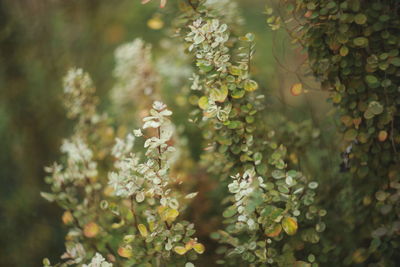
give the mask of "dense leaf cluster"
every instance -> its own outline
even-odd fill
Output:
[[[325,227],[321,219],[327,212],[313,205],[318,184],[310,181],[300,172],[290,169],[285,161],[287,156],[286,148],[279,144],[263,118],[264,96],[258,93],[258,83],[250,78],[251,60],[254,53],[254,34],[248,33],[242,36],[230,31],[234,26],[225,21],[223,14],[219,14],[203,1],[187,3],[180,6],[185,13],[180,20],[188,47],[188,52],[194,57],[197,69],[193,77],[192,87],[199,110],[194,112],[194,121],[198,122],[204,131],[204,136],[208,143],[207,153],[203,157],[206,167],[223,182],[230,179],[228,187],[231,194],[225,200],[229,205],[223,214],[226,228],[211,235],[222,244],[217,253],[226,255],[226,259],[219,259],[218,264],[237,264],[238,260],[252,265],[265,264],[284,266],[299,264],[311,265],[315,260],[315,255],[305,253],[309,243],[319,243],[319,232],[324,231]]]
[[[400,7],[398,1],[369,1],[353,0],[331,1],[309,0],[296,0],[284,2],[284,12],[275,17],[269,8],[266,12],[271,15],[267,21],[274,28],[279,28],[281,21],[285,21],[290,34],[307,52],[309,65],[324,89],[330,90],[330,100],[337,108],[340,118],[344,144],[345,167],[352,177],[351,182],[352,199],[354,216],[351,220],[344,220],[354,233],[349,251],[343,251],[346,263],[380,264],[378,266],[394,266],[398,259],[400,220],[400,161],[400,110]]]

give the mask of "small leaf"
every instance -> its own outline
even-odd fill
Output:
[[[241,69],[239,67],[235,66],[230,66],[229,69],[229,73],[235,76],[240,76],[241,74]]]
[[[239,99],[243,97],[245,93],[245,91],[244,90],[236,89],[231,93],[232,98],[237,99]]]
[[[198,106],[203,110],[207,109],[209,105],[208,104],[208,98],[207,96],[204,96],[200,97],[200,98],[198,102]]]
[[[282,227],[285,232],[289,235],[293,235],[296,234],[298,227],[297,221],[294,218],[290,217],[285,217],[282,221]]]
[[[198,194],[198,192],[192,192],[194,193],[190,193],[185,196],[185,199],[191,199],[197,196]]]
[[[85,237],[92,238],[96,236],[99,232],[100,229],[98,225],[94,222],[88,222],[84,227],[83,232]]]
[[[148,232],[146,226],[142,224],[139,224],[138,227],[138,229],[142,237],[146,237],[148,236]]]
[[[266,236],[271,237],[276,237],[280,234],[282,230],[282,226],[279,224],[278,224],[274,226],[272,230],[268,231],[265,232]]]
[[[41,192],[40,195],[45,199],[50,202],[53,202],[56,198],[57,197],[53,194],[45,192]]]
[[[381,142],[383,142],[387,139],[388,135],[387,131],[381,130],[378,135],[378,140]]]
[[[130,246],[126,246],[124,247],[120,247],[117,252],[118,252],[118,255],[124,258],[131,258],[133,256],[132,249]]]
[[[286,176],[284,172],[280,170],[273,170],[271,174],[273,178],[278,179],[284,178]]]
[[[228,90],[227,86],[223,86],[219,89],[214,88],[210,90],[210,97],[213,101],[218,102],[224,102],[228,94]]]
[[[343,45],[340,49],[340,55],[344,57],[344,56],[348,55],[349,51],[348,47],[344,46]]]
[[[347,141],[352,141],[356,138],[358,134],[356,130],[354,129],[350,129],[346,131],[344,135],[344,139]]]
[[[370,85],[374,85],[378,83],[379,83],[379,81],[377,77],[373,75],[368,75],[365,77],[365,81]]]
[[[378,115],[382,113],[384,109],[382,105],[380,103],[376,101],[373,101],[369,103],[368,107],[367,111],[368,110],[374,114],[374,115]]]
[[[364,14],[358,14],[354,17],[354,21],[358,24],[361,25],[365,24],[367,20],[367,16]]]
[[[123,238],[124,242],[127,243],[131,243],[135,238],[135,236],[133,235],[125,235]]]
[[[194,36],[193,40],[194,44],[198,44],[202,43],[205,39],[204,35],[200,34],[198,34]]]
[[[316,189],[318,187],[318,183],[316,182],[310,182],[308,185],[309,188],[312,189]]]
[[[258,83],[253,80],[246,80],[244,84],[244,89],[249,92],[250,92],[254,91],[258,89]]]
[[[227,208],[223,213],[223,217],[228,218],[229,218],[233,216],[237,213],[237,209],[233,206],[231,206]]]
[[[395,57],[391,59],[390,62],[391,64],[397,67],[400,67],[400,57]]]
[[[174,246],[174,251],[178,254],[180,255],[184,255],[187,251],[185,247],[181,246],[176,246],[175,248]]]
[[[68,224],[72,223],[74,219],[72,213],[69,211],[65,211],[62,216],[62,220],[64,224]]]
[[[175,209],[168,209],[166,213],[166,216],[165,217],[167,221],[172,222],[176,220],[176,219],[179,215],[179,211]]]
[[[164,23],[162,19],[161,20],[160,16],[154,16],[154,17],[150,19],[147,21],[147,25],[150,29],[157,30],[162,29],[164,27]]]
[[[365,37],[358,37],[354,39],[353,42],[356,46],[363,47],[367,46],[368,44],[368,39]]]
[[[302,84],[301,83],[297,83],[293,85],[292,86],[290,90],[290,91],[293,96],[297,96],[301,94],[303,90]]]
[[[193,245],[193,249],[199,254],[203,254],[205,250],[205,249],[204,245],[200,243],[197,243]]]

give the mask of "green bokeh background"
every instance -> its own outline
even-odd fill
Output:
[[[66,229],[62,227],[60,218],[62,211],[56,205],[49,203],[40,197],[40,192],[49,190],[43,180],[44,174],[43,167],[58,159],[61,140],[69,135],[73,125],[65,117],[65,113],[61,101],[62,89],[61,82],[63,74],[72,66],[82,67],[92,75],[101,99],[101,109],[107,109],[109,89],[112,87],[113,51],[120,44],[138,37],[154,44],[156,54],[158,41],[167,35],[161,30],[148,29],[147,22],[157,11],[167,23],[170,18],[167,10],[159,10],[156,2],[142,6],[138,0],[2,0],[0,4],[0,179],[0,266],[40,266],[43,257],[49,257],[54,263],[64,251],[64,237]],[[291,54],[289,41],[283,36],[276,36],[266,26],[264,13],[265,0],[241,0],[240,5],[241,11],[245,18],[244,30],[254,32],[257,37],[257,49],[255,61],[255,73],[263,88],[267,89],[271,105],[275,105],[294,118],[299,120],[314,117],[317,121],[326,114],[327,110],[324,104],[326,94],[319,92],[307,97],[294,98],[288,94],[290,84],[296,81],[295,75],[279,69],[274,57],[278,57],[284,64],[291,65],[287,60]],[[320,155],[314,156],[314,164],[318,164]],[[176,1],[170,0],[168,5],[176,6]]]

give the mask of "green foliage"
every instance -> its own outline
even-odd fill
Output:
[[[278,29],[281,20],[286,22],[292,36],[307,52],[309,65],[322,86],[331,92],[330,100],[337,108],[342,124],[343,139],[347,147],[344,152],[349,159],[348,170],[352,177],[350,187],[342,190],[352,190],[355,213],[350,220],[342,220],[352,229],[354,235],[347,249],[343,247],[340,253],[346,256],[340,264],[376,264],[384,266],[394,266],[398,259],[396,252],[400,244],[398,232],[399,222],[398,190],[396,184],[400,181],[399,152],[400,146],[399,77],[400,25],[398,1],[369,1],[349,0],[341,1],[295,0],[284,3],[286,10],[277,17],[270,9],[268,22]],[[332,255],[328,261],[332,263]]]
[[[394,266],[398,262],[399,232],[399,112],[399,8],[396,2],[346,0],[336,1],[296,0],[280,1],[279,15],[275,17],[273,8],[266,8],[267,22],[273,29],[281,29],[283,21],[294,41],[303,46],[312,70],[324,89],[328,89],[341,134],[336,137],[334,119],[311,107],[322,98],[311,96],[309,84],[296,82],[290,89],[290,99],[282,91],[279,99],[283,104],[275,104],[274,81],[285,89],[289,74],[282,77],[265,77],[265,55],[270,56],[266,39],[252,33],[243,33],[244,20],[235,1],[221,0],[145,1],[149,7],[162,6],[153,14],[119,6],[118,16],[133,23],[132,31],[150,40],[155,32],[160,42],[151,45],[140,38],[124,44],[115,50],[115,70],[93,71],[97,87],[82,69],[73,69],[65,76],[63,101],[67,109],[67,116],[75,122],[71,136],[63,141],[60,149],[63,155],[58,162],[46,168],[51,191],[41,194],[44,199],[58,204],[63,210],[62,221],[67,231],[65,238],[65,252],[56,266],[76,265],[85,267],[136,266],[200,266],[212,264],[250,266]],[[126,29],[118,22],[110,22],[108,6],[92,3],[76,18],[92,16],[100,21],[96,28],[104,28],[104,50],[83,51],[77,44],[75,63],[83,62],[86,55],[98,55],[125,39]],[[0,113],[0,130],[15,122],[8,104]],[[99,41],[97,34],[87,34],[87,46]],[[51,267],[54,256],[50,250],[42,265]],[[307,106],[293,107],[293,103],[302,98],[307,100]],[[64,56],[59,56],[54,64],[65,69]],[[100,92],[111,86],[109,103]],[[37,70],[30,65],[24,69],[29,77]],[[11,53],[3,53],[8,62],[16,59]],[[14,209],[8,202],[3,204],[8,214]],[[8,30],[1,28],[1,38],[7,38]],[[17,155],[21,149],[5,146]],[[7,52],[12,42],[0,45]],[[48,130],[52,138],[62,135]],[[160,99],[168,103],[174,114],[162,103]],[[109,85],[111,76],[115,79],[114,87]],[[257,5],[252,1],[243,1],[246,5]],[[83,10],[71,8],[73,15]],[[54,22],[50,27],[64,27]],[[98,69],[85,63],[89,70]],[[84,18],[86,24],[96,23]],[[34,264],[28,255],[26,262]],[[256,30],[249,23],[246,28]],[[104,57],[111,59],[109,51]]]
[[[195,97],[198,101],[199,110],[193,112],[193,121],[199,121],[204,131],[204,136],[209,144],[208,152],[203,159],[204,165],[222,181],[232,179],[228,186],[231,196],[227,196],[224,202],[230,203],[224,213],[226,228],[215,233],[212,237],[222,243],[217,253],[225,255],[225,259],[219,259],[218,264],[237,264],[238,261],[252,265],[269,264],[282,266],[295,265],[307,249],[307,243],[318,243],[319,239],[315,224],[325,212],[313,205],[317,183],[313,182],[309,183],[308,179],[298,171],[288,169],[285,159],[286,155],[286,148],[278,144],[269,134],[268,125],[261,123],[264,96],[258,93],[259,85],[250,78],[250,70],[251,60],[254,53],[254,35],[250,33],[239,37],[230,32],[230,25],[224,23],[223,16],[209,11],[210,7],[202,1],[195,4],[189,1],[190,4],[182,4],[182,9],[185,13],[179,22],[187,25],[182,31],[186,33],[185,40],[198,68],[194,76]]]

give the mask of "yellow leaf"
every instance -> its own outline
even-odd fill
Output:
[[[302,84],[301,83],[297,83],[293,85],[292,86],[290,90],[290,91],[293,96],[297,96],[301,94],[303,90]]]
[[[368,257],[366,250],[362,248],[357,249],[354,253],[353,252],[352,259],[353,261],[358,264],[363,263]]]
[[[241,69],[239,67],[235,66],[230,66],[229,69],[229,73],[235,76],[240,76],[241,74]]]
[[[83,232],[85,237],[92,238],[96,236],[99,232],[100,229],[98,225],[94,222],[90,222],[84,226]]]
[[[342,123],[346,126],[349,127],[353,125],[353,120],[350,116],[346,115],[345,115],[340,118]]]
[[[293,162],[291,163],[298,164],[299,161],[297,155],[295,153],[291,153],[289,156],[289,159]]]
[[[183,255],[188,251],[184,248],[186,247],[180,246],[178,246],[174,248],[174,250],[177,254],[182,255]]]
[[[64,224],[71,224],[69,223],[73,222],[73,216],[71,212],[69,211],[65,211],[62,216],[62,220]]]
[[[120,219],[122,220],[118,223],[114,223],[110,226],[114,229],[117,229],[123,226],[124,224],[125,226],[125,222],[124,219]]]
[[[285,217],[282,222],[282,226],[284,231],[289,235],[293,235],[296,234],[298,227],[297,221],[294,218],[290,217]]]
[[[378,139],[380,142],[384,142],[387,138],[388,137],[388,133],[386,131],[382,130],[381,130],[378,135]]]
[[[175,209],[168,209],[166,213],[166,219],[170,222],[176,221],[175,220],[178,216],[179,215],[179,211]]]
[[[125,243],[131,243],[135,238],[135,236],[133,235],[125,235],[123,239]]]
[[[258,83],[253,80],[246,80],[244,84],[244,89],[249,92],[250,92],[254,91],[258,89]]]
[[[130,246],[126,246],[124,247],[120,247],[117,252],[118,252],[118,256],[119,255],[122,257],[127,258],[131,258],[133,256],[132,249]]]
[[[192,249],[194,244],[195,244],[195,241],[192,239],[185,244],[185,249],[188,251]]]
[[[202,109],[205,110],[203,109],[207,109],[208,105],[208,98],[206,96],[202,96],[202,98],[201,96],[198,102],[198,106]]]
[[[343,46],[341,47],[339,53],[340,51],[340,55],[344,57],[345,56],[349,53],[349,49],[345,46]]]
[[[197,243],[193,245],[193,249],[199,254],[200,254],[204,253],[205,249],[204,245],[200,243]]]
[[[162,215],[165,211],[167,208],[166,206],[159,206],[158,205],[157,210],[158,213],[161,217]]]
[[[210,94],[210,98],[216,102],[224,102],[228,94],[228,90],[227,86],[223,85],[220,89],[212,88]]]
[[[148,236],[148,232],[146,226],[142,224],[139,224],[138,227],[138,229],[142,237],[146,237]]]
[[[103,194],[106,196],[112,196],[114,191],[114,189],[110,186],[106,186],[103,191]]]
[[[281,225],[277,224],[272,230],[266,232],[265,234],[269,237],[276,237],[281,233],[282,229]]]
[[[149,228],[150,232],[153,232],[155,228],[155,222],[151,221],[149,223]]]
[[[160,17],[158,16],[154,16],[154,17],[150,19],[147,21],[147,25],[150,29],[157,30],[158,30],[164,27],[164,23]]]

